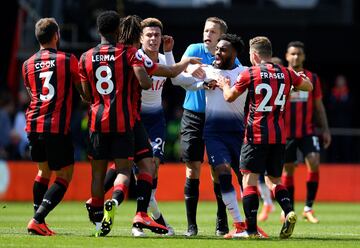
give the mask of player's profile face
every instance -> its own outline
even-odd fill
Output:
[[[295,68],[298,67],[302,67],[303,63],[305,59],[305,55],[303,49],[298,47],[289,47],[286,54],[286,59],[289,65],[290,66]]]
[[[142,32],[141,40],[142,46],[145,51],[158,52],[161,44],[161,39],[162,35],[161,30],[159,27],[145,27]]]
[[[233,48],[230,42],[225,40],[220,40],[217,44],[215,50],[215,56],[214,65],[216,68],[223,69],[230,69],[234,63],[235,59],[235,53]]]
[[[209,21],[205,23],[205,25],[203,33],[203,41],[206,47],[210,48],[214,48],[216,45],[221,35],[220,25],[216,23]]]

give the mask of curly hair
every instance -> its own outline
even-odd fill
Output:
[[[115,33],[118,30],[120,22],[120,18],[119,14],[115,11],[103,11],[97,18],[97,24],[98,30],[101,35],[106,35]]]
[[[236,35],[237,34],[232,34],[226,33],[228,34],[222,34],[219,39],[219,41],[221,40],[225,40],[231,43],[231,44],[238,54],[241,54],[245,47],[245,44],[241,37]]]

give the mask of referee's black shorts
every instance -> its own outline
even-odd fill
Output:
[[[183,162],[198,161],[203,162],[204,156],[204,152],[205,146],[203,138],[203,132],[205,120],[205,113],[199,113],[185,109],[184,110],[181,122],[181,157]]]

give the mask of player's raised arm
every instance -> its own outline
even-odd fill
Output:
[[[189,64],[201,64],[201,58],[195,57],[184,57],[181,61],[171,66],[161,65],[159,64],[157,69],[154,71],[154,75],[158,76],[171,77],[175,77],[186,69]]]

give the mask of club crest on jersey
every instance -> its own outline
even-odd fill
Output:
[[[138,52],[135,53],[135,57],[139,60],[142,61],[143,60],[144,52],[140,49],[136,51]]]
[[[144,53],[142,49],[139,49],[136,53],[135,55],[137,59],[143,61],[145,67],[150,68],[153,66],[153,63],[151,59]]]

